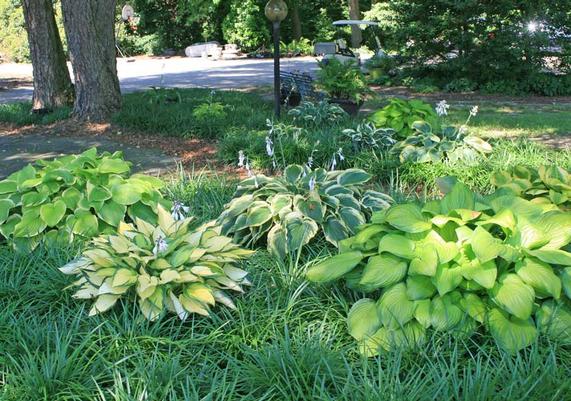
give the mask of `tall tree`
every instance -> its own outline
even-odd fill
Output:
[[[121,107],[121,96],[116,65],[115,35],[114,33],[116,0],[62,0],[62,5],[64,24],[74,75],[76,94],[73,113],[75,117],[82,120],[99,121],[106,120]]]
[[[351,25],[351,36],[352,48],[356,48],[360,46],[362,41],[362,33],[359,26]],[[356,20],[360,20],[360,7],[359,0],[349,0],[349,13],[350,19]]]
[[[298,40],[302,39],[302,26],[300,16],[299,5],[298,0],[291,0],[289,6],[291,10],[292,31],[292,35],[293,39]]]
[[[60,36],[56,23],[52,0],[23,0],[22,3],[30,51],[30,55],[33,67],[33,77],[34,89],[32,105],[32,112],[46,111],[66,104],[70,104],[73,100],[73,89]]]

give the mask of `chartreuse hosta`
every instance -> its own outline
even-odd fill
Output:
[[[364,186],[372,176],[362,170],[356,169],[329,172],[323,169],[311,169],[297,165],[291,165],[286,168],[282,177],[267,177],[263,175],[257,175],[240,182],[234,198],[228,205],[218,220],[224,234],[231,236],[238,243],[249,247],[267,239],[268,250],[281,258],[298,251],[321,231],[329,242],[335,244],[353,234],[358,226],[365,223],[371,212],[384,209],[392,202],[390,197],[382,193],[371,190],[365,190]]]
[[[94,239],[90,248],[78,259],[61,268],[61,272],[79,276],[73,287],[78,287],[75,298],[95,300],[89,314],[94,315],[109,310],[122,297],[138,297],[141,312],[149,320],[156,320],[165,309],[176,314],[183,320],[193,313],[208,315],[211,307],[217,302],[234,309],[234,305],[225,290],[243,292],[242,286],[250,283],[245,277],[247,273],[235,266],[238,261],[250,255],[252,251],[242,249],[229,238],[221,235],[219,227],[208,224],[193,230],[189,228],[190,219],[175,221],[169,212],[158,206],[158,227],[136,217],[134,224],[120,223],[117,234],[105,235]]]
[[[401,204],[373,215],[371,223],[361,227],[358,234],[340,243],[340,254],[313,266],[307,272],[308,280],[326,283],[343,277],[351,288],[364,292],[381,290],[379,299],[363,299],[354,304],[348,315],[349,333],[360,342],[362,351],[369,356],[396,346],[413,346],[423,341],[427,330],[450,331],[465,335],[480,329],[490,332],[503,349],[514,352],[533,343],[540,330],[560,341],[571,344],[571,255],[568,251],[571,238],[571,214],[559,210],[552,204],[535,204],[512,195],[481,198],[458,182],[443,199],[427,203],[424,207],[413,204]]]
[[[571,203],[571,176],[569,172],[562,168],[552,165],[541,166],[537,169],[521,166],[516,166],[509,170],[497,172],[492,177],[492,183],[501,191],[514,194],[525,198],[531,200],[535,203],[553,203],[557,205],[562,209],[569,210]]]
[[[81,154],[66,156],[49,161],[39,161],[35,165],[29,165],[0,182],[0,235],[22,249],[32,249],[43,239],[70,242],[76,236],[83,238],[91,238],[101,233],[114,232],[121,221],[138,217],[151,222],[156,222],[157,205],[161,204],[170,209],[170,202],[164,199],[159,191],[164,185],[162,181],[156,178],[139,174],[130,175],[130,163],[122,159],[122,154],[118,152],[111,154],[106,152],[98,155],[96,149],[91,149]]]

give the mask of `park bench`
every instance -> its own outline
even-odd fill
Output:
[[[325,96],[324,93],[317,91],[315,88],[314,82],[312,78],[309,74],[297,71],[290,72],[280,71],[281,85],[281,99],[283,104],[295,107],[302,101],[318,101],[323,100]]]

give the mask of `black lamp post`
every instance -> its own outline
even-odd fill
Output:
[[[286,18],[288,11],[287,5],[284,0],[270,0],[265,7],[265,16],[272,22],[273,26],[274,50],[274,92],[275,110],[276,118],[280,116],[281,95],[280,90],[280,23]]]

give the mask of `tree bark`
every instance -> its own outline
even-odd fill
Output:
[[[81,120],[96,121],[104,121],[121,108],[121,96],[116,65],[115,34],[115,12],[116,0],[62,0],[64,23],[73,70],[76,94],[73,113],[75,117]]]
[[[292,4],[292,28],[293,38],[296,40],[300,40],[302,37],[302,27],[299,12],[299,5],[297,1],[293,1]]]
[[[73,89],[60,36],[56,23],[52,0],[23,0],[22,3],[33,69],[33,80],[34,88],[32,104],[32,112],[45,112],[73,102]]]
[[[352,48],[356,48],[360,47],[362,40],[362,33],[359,27],[352,25],[351,28],[351,36]],[[360,20],[360,7],[359,0],[349,0],[349,13],[350,19],[356,20]]]

